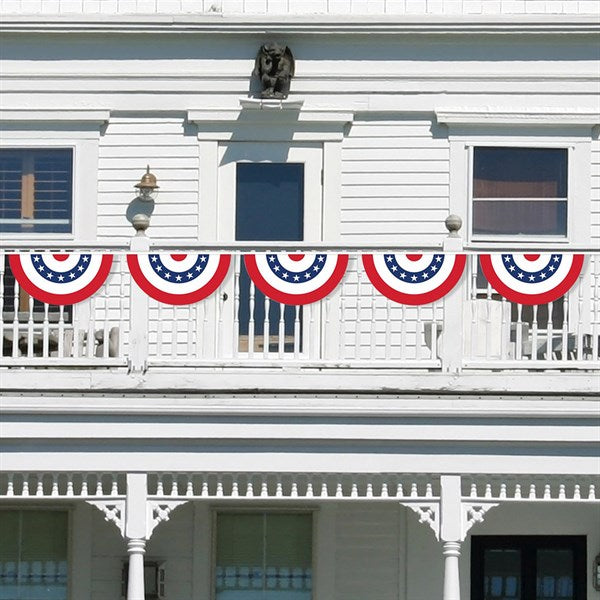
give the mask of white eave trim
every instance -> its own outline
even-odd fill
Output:
[[[449,125],[540,125],[556,126],[573,125],[592,127],[600,123],[600,113],[586,110],[563,110],[539,108],[540,109],[530,108],[518,111],[514,110],[510,111],[489,108],[477,109],[461,108],[437,109],[435,113],[438,123]]]
[[[589,34],[600,33],[600,23],[594,15],[580,16],[550,15],[474,16],[458,16],[438,17],[430,15],[406,16],[401,17],[356,15],[350,17],[334,15],[200,15],[87,15],[3,15],[3,32],[62,33],[198,33],[240,34],[325,34],[329,35],[360,34]]]
[[[82,123],[103,124],[109,122],[110,111],[106,110],[72,109],[34,109],[30,110],[24,109],[6,109],[0,111],[0,122],[7,123],[53,122],[70,123]]]

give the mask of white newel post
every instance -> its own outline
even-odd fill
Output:
[[[464,295],[465,288],[464,283],[465,275],[464,274],[453,290],[443,298],[444,308],[442,336],[439,352],[442,364],[442,370],[448,372],[459,372],[462,368],[462,360],[464,329],[463,305],[465,300]],[[458,233],[463,221],[456,215],[451,215],[444,221],[449,233],[443,243],[443,249],[445,253],[459,253],[463,251],[463,241]]]
[[[147,474],[127,474],[126,518],[125,535],[127,542],[127,549],[129,557],[127,600],[144,600],[145,593],[144,588],[144,558],[147,534]]]
[[[463,538],[462,514],[461,479],[459,475],[443,475],[441,479],[440,512],[440,539],[443,545],[442,550],[444,558],[444,577],[443,600],[460,600],[459,562],[461,542]]]
[[[146,370],[148,354],[148,297],[146,293],[141,290],[132,279],[130,294],[131,294],[130,317],[129,348],[129,357],[128,362],[130,372],[143,372]],[[130,248],[132,252],[139,252],[144,253],[149,251],[150,247],[150,239],[145,235],[143,230],[138,230],[138,233],[131,239]]]

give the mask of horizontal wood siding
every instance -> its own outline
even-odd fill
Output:
[[[98,194],[98,235],[101,240],[114,239],[127,240],[134,231],[125,216],[128,205],[136,196],[134,185],[139,181],[148,164],[157,178],[160,189],[148,233],[153,239],[184,240],[192,242],[198,238],[198,182],[199,165],[198,142],[195,135],[186,133],[183,117],[162,118],[157,116],[152,118],[135,117],[129,118],[113,117],[100,141]]]
[[[400,539],[399,522],[400,507],[372,507],[366,508],[339,507],[336,519],[336,570],[335,577],[336,591],[335,600],[397,600],[399,596],[399,543]]]
[[[434,241],[445,232],[444,223],[449,207],[449,148],[447,138],[429,119],[387,121],[355,122],[343,144],[342,168],[341,234],[344,239],[376,243],[391,240],[400,245],[404,242],[425,243]]]
[[[600,243],[600,140],[596,139],[592,141],[592,154],[591,177],[591,231],[592,241],[597,247]]]

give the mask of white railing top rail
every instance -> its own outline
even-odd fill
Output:
[[[167,242],[159,241],[154,244],[150,238],[151,246],[149,252],[153,253],[162,251],[175,253],[208,252],[226,252],[237,254],[252,252],[336,252],[357,253],[414,251],[419,252],[455,252],[443,249],[442,239],[439,244],[424,243],[408,243],[404,241],[380,243],[334,242],[268,241],[199,242],[195,243]],[[131,251],[129,245],[110,242],[85,242],[0,240],[0,251],[11,252],[46,252],[75,251],[127,253]],[[500,244],[476,243],[467,244],[458,252],[466,254],[513,252],[532,250],[543,252],[568,254],[573,253],[598,254],[600,250],[597,245],[570,245],[566,247],[556,243],[540,242],[507,243]]]

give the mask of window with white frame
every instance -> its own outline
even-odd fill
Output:
[[[39,233],[71,233],[73,228],[73,150],[69,148],[1,148],[0,153],[0,232],[32,234]]]
[[[232,513],[226,512],[217,514],[216,528],[215,600],[310,600],[312,596],[312,515],[308,513],[265,512],[261,513]]]
[[[472,236],[543,236],[566,237],[568,232],[568,150],[564,148],[551,148],[488,146],[474,146],[472,161]]]
[[[0,600],[31,600],[35,599],[54,600],[68,600],[68,515],[67,511],[35,510],[0,510],[0,530],[2,538],[0,545]]]

